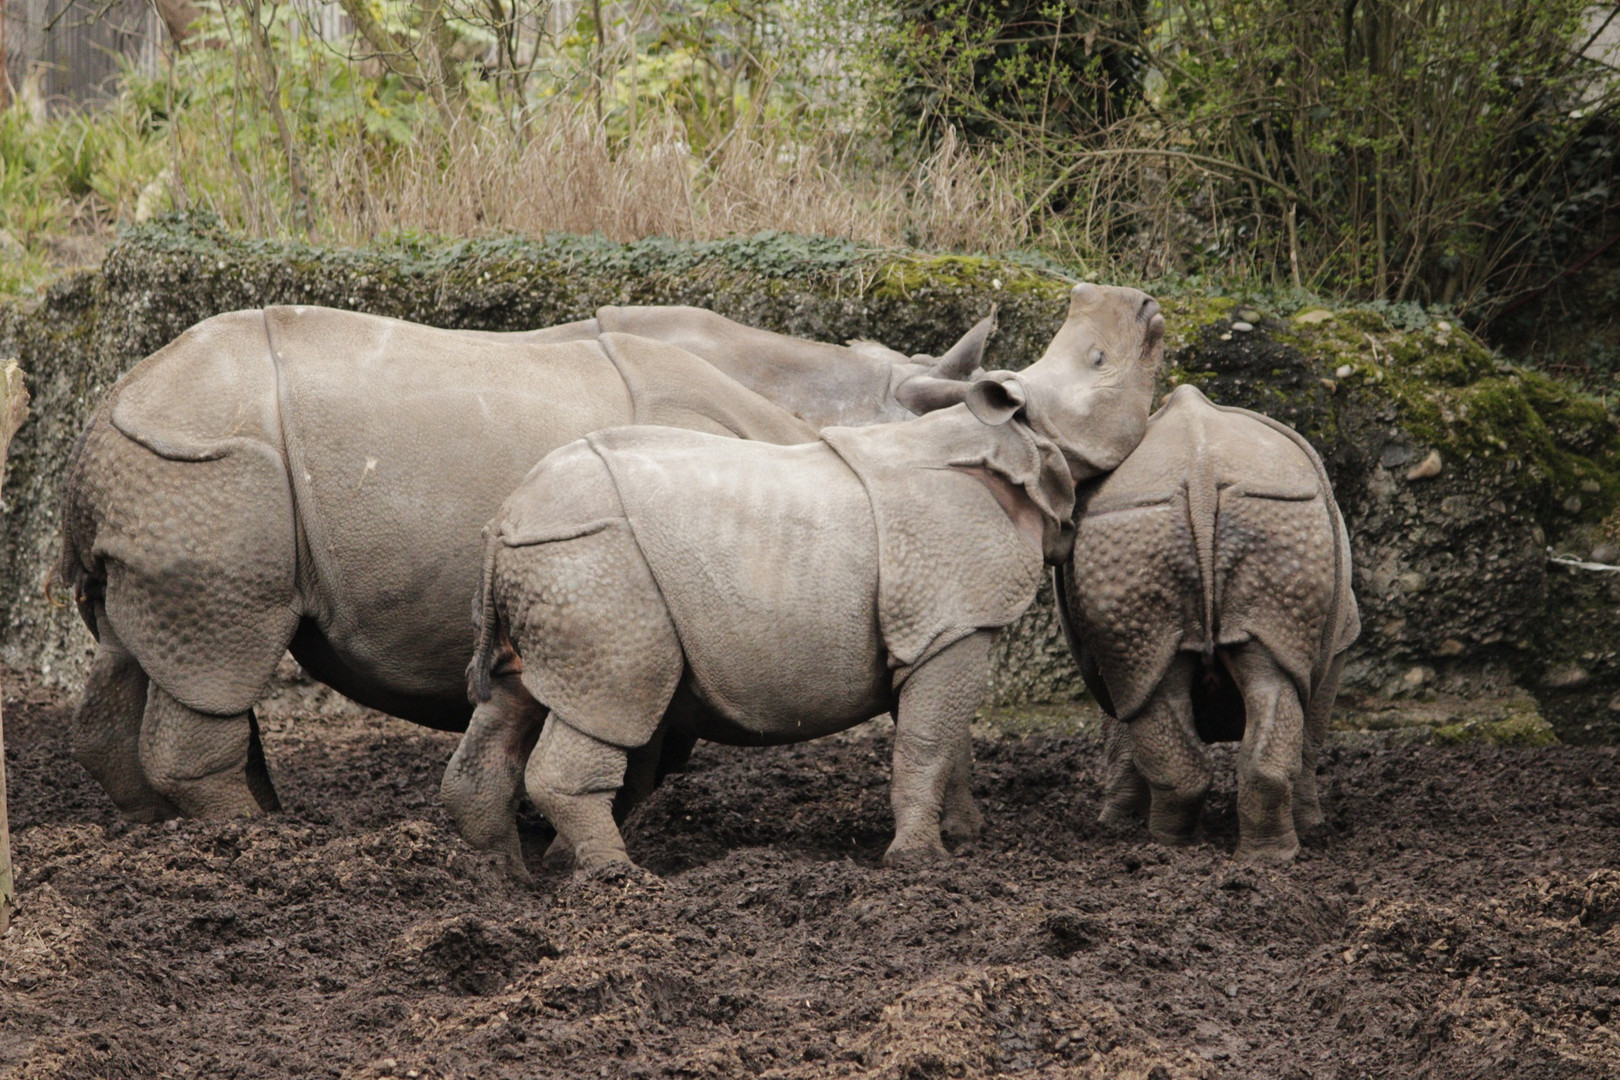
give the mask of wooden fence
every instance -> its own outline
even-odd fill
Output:
[[[168,34],[151,0],[0,0],[0,107],[19,97],[36,109],[60,110],[93,103],[111,96],[118,73],[128,64],[152,73],[158,69]],[[352,35],[351,23],[336,0],[293,0],[311,32],[329,42],[338,43]],[[589,0],[532,0],[517,6],[541,12],[546,32],[553,37],[563,34]],[[618,0],[601,4],[606,19],[617,23],[609,38],[626,33],[623,19],[632,10],[646,17],[647,9]]]
[[[144,0],[0,0],[0,33],[3,68],[0,72],[0,105],[20,96],[34,108],[67,109],[107,98],[113,91],[117,75],[124,66],[135,65],[147,71],[157,70],[166,31],[152,6]]]

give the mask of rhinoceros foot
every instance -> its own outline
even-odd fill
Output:
[[[1241,842],[1234,856],[1236,861],[1256,865],[1279,866],[1287,866],[1295,860],[1300,847],[1297,838],[1289,837],[1285,839],[1263,842]]]
[[[984,827],[984,817],[977,807],[969,803],[948,806],[942,816],[940,825],[942,835],[947,844],[954,846],[975,841],[982,835]]]
[[[549,870],[565,870],[574,867],[574,853],[572,847],[563,836],[559,834],[553,840],[546,850],[542,858],[542,865]]]
[[[883,856],[883,865],[890,869],[918,869],[950,858],[949,852],[943,847],[920,846],[900,849],[892,845]]]

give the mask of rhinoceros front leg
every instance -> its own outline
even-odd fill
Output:
[[[613,798],[613,813],[615,824],[622,826],[636,806],[650,796],[668,771],[679,771],[695,744],[695,738],[672,732],[665,725],[660,727],[646,746],[628,750],[624,781]],[[573,846],[560,831],[544,854],[543,861],[546,866],[562,870],[574,864]],[[672,758],[676,759],[677,769],[668,770]]]
[[[1098,820],[1104,825],[1115,828],[1123,827],[1141,819],[1148,812],[1151,802],[1151,788],[1136,765],[1130,727],[1125,723],[1104,717],[1103,772],[1103,798]]]
[[[581,733],[553,714],[548,718],[525,771],[525,783],[530,797],[551,823],[571,851],[577,868],[586,871],[608,864],[630,862],[613,814],[614,797],[624,782],[629,755],[626,750]]]
[[[210,818],[257,815],[280,807],[266,772],[256,719],[251,710],[231,716],[213,716],[190,709],[154,683],[150,685],[139,741],[139,755],[142,769],[154,789],[189,817]]]
[[[69,732],[69,752],[104,788],[127,821],[152,822],[180,815],[180,810],[152,786],[141,766],[139,747],[141,726],[149,691],[148,677],[109,626],[102,610],[97,612],[99,640],[81,701],[75,710]]]
[[[533,883],[524,860],[516,824],[526,765],[541,732],[547,711],[524,689],[516,672],[501,676],[494,682],[490,698],[475,709],[467,731],[450,761],[441,782],[441,793],[462,837],[475,848],[499,853],[508,872],[519,881]]]
[[[891,799],[896,821],[896,836],[884,856],[884,865],[895,866],[947,855],[941,836],[941,813],[947,786],[962,763],[964,743],[970,748],[970,722],[985,692],[992,632],[979,631],[953,644],[917,668],[902,686],[897,714],[891,789]]]
[[[1149,830],[1155,839],[1167,844],[1187,844],[1197,837],[1201,812],[1211,781],[1211,772],[1203,746],[1194,729],[1190,693],[1195,658],[1183,652],[1179,654],[1139,715],[1131,721],[1129,736],[1135,765],[1150,787]]]
[[[1304,718],[1294,683],[1260,644],[1249,643],[1231,651],[1231,668],[1244,698],[1247,722],[1238,760],[1238,810],[1240,837],[1236,857],[1250,861],[1286,863],[1294,859],[1299,847],[1295,825],[1293,795],[1301,773],[1304,737]]]
[[[971,737],[964,739],[956,755],[944,798],[944,806],[940,824],[942,836],[948,843],[957,844],[975,840],[983,833],[984,819],[972,796],[973,755]]]

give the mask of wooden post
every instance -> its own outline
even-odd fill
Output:
[[[6,452],[12,437],[27,415],[29,398],[22,372],[14,359],[0,363],[0,486],[3,486]],[[3,718],[0,718],[0,935],[8,930],[15,896],[13,873],[11,864],[5,777]]]

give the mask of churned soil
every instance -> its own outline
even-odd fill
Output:
[[[8,674],[4,710],[20,909],[0,948],[0,1076],[21,1078],[296,1077],[879,1077],[1588,1078],[1620,1076],[1620,761],[1614,748],[1330,747],[1323,762],[1330,825],[1286,871],[1235,866],[1230,753],[1203,844],[1176,850],[1098,828],[1096,737],[1029,734],[980,739],[976,791],[989,821],[985,837],[939,865],[893,872],[878,865],[891,828],[885,774],[890,741],[880,723],[854,737],[768,751],[706,746],[628,824],[628,849],[647,871],[540,875],[536,891],[519,886],[455,837],[435,790],[456,739],[358,710],[293,706],[266,721],[266,747],[286,811],[261,820],[126,826],[62,746],[67,701]],[[534,868],[548,836],[535,819],[528,834]]]

